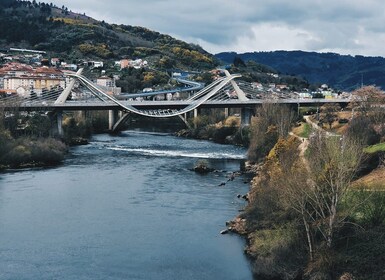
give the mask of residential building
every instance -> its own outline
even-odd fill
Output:
[[[97,81],[96,83],[101,86],[108,87],[114,87],[115,85],[115,83],[113,79],[107,76],[102,76],[98,78],[97,77]]]
[[[119,61],[117,61],[116,60],[115,65],[120,67],[121,71],[123,69],[132,67],[133,68],[138,69],[146,67],[148,64],[148,62],[144,60],[140,59],[133,60],[129,59],[123,59]]]
[[[115,83],[115,79],[107,76],[101,76],[96,80],[97,85],[101,86],[103,90],[105,90],[107,93],[117,95],[121,93],[121,89],[120,87],[116,87]]]
[[[17,63],[10,63],[1,68],[0,69],[0,78],[3,90],[8,91],[14,91],[21,96],[25,97],[29,97],[32,90],[38,95],[42,94],[43,90],[50,90],[50,89],[58,86],[64,88],[66,84],[64,74],[59,70],[54,68],[44,67],[33,68],[33,67],[28,65]]]

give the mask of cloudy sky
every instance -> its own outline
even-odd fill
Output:
[[[84,13],[96,19],[112,23],[142,26],[181,39],[190,43],[197,43],[211,53],[227,51],[247,52],[251,51],[296,50],[327,52],[334,52],[342,54],[377,56],[385,56],[385,1],[380,0],[228,0],[100,0],[49,0],[60,7],[64,5],[74,12]]]

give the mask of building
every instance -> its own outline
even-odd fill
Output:
[[[115,83],[113,79],[107,76],[102,76],[98,78],[97,77],[97,81],[96,83],[101,86],[106,87],[114,87],[115,85]]]
[[[120,60],[120,69],[124,69],[129,67],[130,65],[130,60],[128,59],[124,59]]]
[[[118,95],[121,93],[121,89],[120,87],[116,87],[115,83],[115,79],[107,76],[102,76],[97,79],[96,84],[102,87],[103,90],[110,94]]]
[[[51,88],[60,87],[64,88],[66,85],[66,80],[63,72],[57,69],[53,68],[45,67],[47,66],[35,68],[29,65],[17,63],[10,63],[1,68],[0,69],[0,77],[2,89],[6,91],[16,91],[17,94],[23,97],[29,97],[32,91],[36,93],[38,96],[42,94],[43,91],[53,89]]]
[[[92,68],[102,68],[104,67],[104,63],[101,61],[87,61],[89,62],[85,62],[84,64]]]
[[[148,62],[146,60],[138,59],[134,60],[128,59],[123,59],[115,62],[115,65],[120,67],[121,70],[126,68],[130,68],[131,67],[136,69],[140,69],[148,66]]]
[[[59,66],[60,64],[60,59],[58,58],[51,58],[50,62],[52,66]]]

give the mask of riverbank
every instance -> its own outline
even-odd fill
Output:
[[[350,171],[343,168],[354,163],[354,155],[362,154],[363,145],[355,147],[353,142],[346,142],[346,150],[355,149],[352,154],[341,157],[334,157],[342,152],[340,142],[348,138],[334,137],[335,133],[325,132],[320,128],[313,130],[310,124],[296,125],[290,136],[284,135],[278,136],[278,128],[285,126],[280,123],[273,123],[264,127],[263,119],[259,119],[259,123],[251,128],[252,133],[249,154],[254,155],[254,159],[259,159],[259,164],[249,166],[255,173],[248,194],[243,197],[249,202],[242,213],[232,221],[227,223],[227,228],[224,232],[232,231],[244,237],[248,241],[244,253],[253,261],[252,269],[255,279],[318,280],[352,280],[385,279],[385,271],[383,267],[385,252],[385,236],[381,232],[385,232],[385,194],[383,185],[379,182],[376,190],[364,182],[373,182],[373,176],[379,177],[378,166],[384,155],[362,155],[362,162]],[[214,137],[224,126],[224,121],[214,125],[202,126],[191,130],[183,131],[182,136],[214,141]],[[338,172],[348,172],[350,176],[342,175],[344,191],[336,193],[326,192],[330,187],[329,182],[335,181]],[[327,213],[333,208],[327,203],[338,197],[337,211],[334,218]],[[318,201],[319,205],[310,205],[316,200],[308,201],[308,195],[315,195],[314,200],[321,195],[329,199],[323,201]],[[235,144],[230,141],[232,135],[224,133],[219,143]],[[309,180],[319,184],[318,194],[313,192]],[[328,243],[326,236],[329,229],[332,233],[332,242]],[[368,179],[357,179],[374,169]],[[348,131],[347,126],[343,127],[338,123],[341,132]],[[299,214],[300,209],[314,214]],[[317,162],[326,165],[317,170]],[[326,221],[333,219],[332,228]],[[314,139],[324,139],[323,142],[314,142]],[[331,168],[335,171],[328,173],[323,173]],[[319,138],[308,139],[317,134]],[[336,166],[336,160],[342,162]],[[266,120],[272,119],[266,116]]]
[[[385,261],[385,204],[384,186],[379,183],[374,187],[362,183],[368,181],[372,182],[373,176],[377,177],[385,172],[383,167],[376,168],[368,175],[351,183],[351,187],[340,203],[338,219],[344,219],[336,228],[332,247],[328,247],[322,240],[321,234],[314,231],[311,236],[313,244],[313,258],[309,258],[309,248],[307,244],[306,232],[301,221],[288,205],[287,197],[282,197],[282,191],[295,180],[280,174],[277,167],[276,155],[282,158],[292,158],[294,154],[284,147],[294,146],[304,157],[304,152],[298,148],[304,141],[298,141],[296,137],[289,137],[287,141],[277,143],[263,162],[254,166],[256,174],[252,182],[248,196],[249,203],[241,214],[228,224],[229,229],[245,237],[247,241],[245,252],[253,261],[253,273],[256,279],[299,279],[352,280],[385,279],[385,271],[383,265]],[[279,180],[278,189],[273,186],[277,175]],[[294,195],[285,191],[285,195]],[[300,177],[300,172],[294,175]],[[292,172],[289,176],[294,177]]]
[[[249,127],[240,127],[240,117],[234,116],[230,116],[224,120],[213,124],[210,124],[205,121],[201,121],[199,117],[195,120],[191,128],[183,129],[176,132],[175,135],[179,137],[190,138],[195,139],[212,141],[216,143],[223,144],[227,144],[247,147],[249,144]]]
[[[0,134],[0,169],[2,170],[12,168],[12,169],[16,168],[39,167],[52,166],[60,164],[63,160],[68,150],[67,146],[62,141],[51,138],[40,138],[22,137],[15,139],[11,137],[8,133],[4,132]]]

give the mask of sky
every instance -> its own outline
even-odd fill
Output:
[[[385,56],[385,1],[381,0],[250,0],[97,0],[49,0],[54,4],[60,7],[65,6],[73,12],[83,13],[96,19],[112,23],[140,26],[172,36],[190,43],[198,44],[212,54],[228,51],[235,51],[239,53],[259,51],[290,50],[297,50],[323,52],[332,52],[342,54],[374,56]]]

